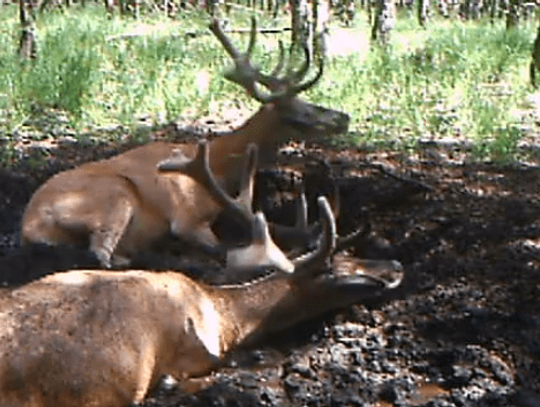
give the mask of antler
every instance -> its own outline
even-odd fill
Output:
[[[255,216],[252,211],[252,207],[254,180],[257,164],[258,147],[254,144],[249,144],[247,148],[245,166],[241,178],[240,191],[238,197],[234,199],[224,191],[215,178],[209,166],[209,149],[206,141],[201,141],[198,146],[198,150],[195,158],[191,159],[179,152],[174,156],[158,163],[157,168],[159,172],[181,172],[191,177],[207,188],[213,198],[221,205],[230,210],[232,214],[241,220],[253,224]]]
[[[157,169],[161,172],[181,172],[191,177],[207,188],[213,198],[221,205],[227,209],[241,221],[245,221],[251,226],[252,238],[249,246],[227,250],[227,266],[232,265],[236,268],[257,264],[275,266],[284,271],[290,273],[294,271],[294,265],[276,245],[271,238],[263,212],[252,213],[252,208],[254,181],[257,164],[258,147],[253,144],[247,146],[245,166],[242,172],[240,190],[239,194],[235,200],[227,194],[216,180],[209,166],[209,151],[208,144],[202,140],[199,144],[198,151],[194,159],[189,159],[181,153],[159,163]]]
[[[310,53],[307,45],[303,45],[305,60],[302,66],[296,71],[287,68],[288,75],[282,77],[278,77],[284,66],[284,52],[282,43],[280,41],[280,51],[278,63],[269,75],[263,73],[251,63],[250,58],[256,42],[256,19],[252,16],[249,45],[246,52],[242,53],[235,48],[220,26],[218,20],[214,19],[209,27],[214,34],[234,61],[235,65],[233,70],[228,71],[225,75],[226,78],[244,87],[252,97],[264,104],[273,102],[283,98],[290,98],[316,84],[323,74],[324,64],[324,48],[322,35],[317,36],[315,42],[316,54],[319,54],[319,61],[316,76],[310,80],[300,83],[308,72],[311,62]],[[270,93],[262,93],[256,85],[258,83],[269,89]],[[290,47],[290,53],[294,47]]]
[[[328,201],[324,196],[320,196],[317,200],[320,212],[319,216],[323,226],[322,237],[319,246],[316,250],[298,258],[293,261],[295,268],[295,277],[303,277],[307,275],[311,276],[315,273],[319,272],[322,267],[334,252],[336,245],[336,234],[337,236],[335,219]]]

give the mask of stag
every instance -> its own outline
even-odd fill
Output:
[[[320,243],[316,250],[296,260],[294,273],[274,273],[262,279],[238,286],[210,286],[177,272],[128,271],[121,273],[102,270],[72,271],[50,275],[19,288],[6,291],[0,297],[0,405],[8,407],[120,407],[141,403],[164,375],[172,375],[182,387],[219,367],[224,358],[240,345],[330,310],[338,309],[381,294],[398,286],[403,278],[403,270],[397,261],[375,261],[359,262],[356,270],[345,272],[333,271],[326,266],[335,246],[335,222],[328,202],[322,196],[318,201],[322,227]]]
[[[62,173],[51,179],[47,185],[56,185],[56,198],[53,205],[47,206],[39,199],[44,197],[38,191],[29,204],[23,219],[23,231],[32,229],[34,234],[47,235],[51,231],[45,227],[54,222],[62,222],[65,232],[60,241],[67,244],[85,244],[88,237],[90,249],[106,268],[110,268],[112,258],[118,266],[127,265],[135,247],[151,250],[151,243],[159,244],[170,231],[185,239],[192,236],[186,232],[180,233],[185,223],[196,217],[201,203],[218,208],[227,208],[230,213],[251,226],[252,245],[222,250],[227,253],[227,263],[230,267],[237,268],[272,265],[286,272],[291,272],[294,266],[272,240],[262,212],[252,213],[253,188],[257,162],[257,146],[249,144],[241,180],[240,194],[236,199],[230,198],[216,180],[209,167],[209,152],[207,143],[201,142],[196,156],[192,159],[185,157],[181,151],[176,151],[174,156],[158,164],[151,185],[165,184],[170,194],[158,196],[141,193],[133,181],[137,178],[117,175],[122,170],[117,167],[117,173],[105,173],[102,166],[92,163],[75,179]],[[175,194],[178,180],[191,195],[179,197]],[[35,207],[41,208],[41,217],[28,220],[27,213],[34,213]],[[86,190],[92,190],[94,194],[92,202],[81,198]],[[207,223],[204,230],[190,230],[191,234],[203,233],[211,228]],[[97,203],[104,206],[97,214],[93,209]],[[112,233],[120,230],[122,234]]]
[[[22,223],[22,244],[39,243],[54,245],[78,243],[89,247],[98,257],[103,267],[129,264],[130,256],[152,247],[158,247],[171,236],[193,243],[209,253],[223,252],[223,248],[211,226],[224,207],[216,202],[215,195],[191,177],[162,165],[163,176],[155,171],[163,162],[175,156],[194,158],[198,151],[196,145],[155,142],[126,152],[110,159],[86,164],[54,176],[36,191],[25,210]],[[209,166],[219,185],[231,196],[239,192],[247,147],[252,144],[259,148],[259,166],[265,166],[275,161],[279,145],[289,139],[304,140],[347,131],[349,115],[302,101],[297,95],[313,86],[323,74],[324,62],[323,53],[319,52],[317,72],[313,78],[304,81],[311,64],[310,54],[306,50],[304,63],[298,70],[286,69],[288,74],[284,75],[284,51],[280,45],[280,60],[270,75],[261,72],[252,65],[250,58],[256,42],[256,24],[253,18],[249,45],[246,53],[239,52],[223,32],[217,20],[211,23],[210,28],[235,63],[235,69],[225,74],[226,78],[244,87],[248,93],[262,104],[261,108],[239,128],[209,142]],[[277,231],[289,232],[286,228],[272,227]]]

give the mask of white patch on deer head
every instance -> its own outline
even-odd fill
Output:
[[[287,273],[294,273],[294,265],[286,256],[283,252],[273,241],[270,235],[264,215],[261,211],[255,214],[252,233],[252,243],[248,246],[229,250],[227,254],[227,266],[232,268],[261,267],[275,267]]]

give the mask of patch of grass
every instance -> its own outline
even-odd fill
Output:
[[[141,20],[107,16],[101,4],[90,4],[85,9],[73,7],[64,12],[47,12],[38,19],[38,40],[39,60],[22,65],[15,53],[18,31],[16,6],[5,6],[0,20],[0,108],[0,131],[8,134],[42,109],[57,109],[66,112],[70,125],[78,129],[120,124],[131,126],[143,117],[157,122],[198,117],[225,108],[231,100],[248,111],[256,110],[257,105],[240,87],[224,80],[221,74],[232,62],[211,34],[188,39],[185,31],[207,31],[208,18],[202,13],[182,10],[175,21],[167,20],[162,14],[147,15]],[[506,30],[503,23],[466,23],[452,20],[431,21],[426,30],[419,29],[412,14],[402,13],[389,47],[384,50],[374,48],[328,58],[324,78],[304,95],[312,102],[348,112],[352,118],[351,132],[340,140],[353,145],[410,147],[420,138],[461,138],[477,143],[477,158],[482,159],[505,159],[515,156],[523,132],[515,130],[531,125],[529,116],[517,114],[529,91],[525,72],[529,60],[534,28],[529,26],[510,31]],[[270,70],[277,58],[277,37],[260,35],[253,59],[266,70]],[[249,27],[249,12],[236,12],[231,19],[231,26]],[[360,35],[369,37],[369,29],[360,15],[355,23]],[[233,41],[243,50],[247,35],[233,35]],[[141,35],[125,38],[109,38],[135,31]],[[270,20],[263,16],[259,25],[270,25]],[[278,23],[284,26],[288,22],[283,19]]]
[[[424,34],[425,38],[420,48],[413,34],[411,41],[416,47],[404,47],[403,40],[408,32],[401,33],[399,27],[394,36],[396,40],[387,50],[371,49],[362,64],[355,63],[355,54],[335,66],[336,73],[348,71],[349,75],[339,75],[348,79],[347,93],[342,93],[342,97],[346,98],[346,110],[352,113],[357,131],[353,140],[358,144],[402,144],[407,146],[419,138],[432,138],[459,137],[484,145],[495,144],[488,149],[489,153],[478,158],[498,158],[505,151],[515,151],[510,146],[515,145],[518,137],[513,129],[527,120],[525,116],[516,117],[515,113],[528,92],[527,77],[524,73],[530,57],[531,37],[530,27],[508,32],[502,24],[473,24],[454,21],[435,24]],[[340,84],[336,83],[333,88],[339,88]]]

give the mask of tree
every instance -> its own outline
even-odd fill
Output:
[[[429,12],[430,2],[429,0],[418,0],[418,17],[419,23],[421,27],[425,27],[426,23],[428,19]]]
[[[34,20],[34,9],[31,0],[28,1],[28,3],[24,0],[19,0],[20,23],[21,27],[18,51],[21,58],[28,60],[37,58],[36,36]]]
[[[289,3],[291,11],[292,27],[292,31],[291,40],[292,44],[308,44],[310,36],[310,28],[309,9],[307,0],[289,0]]]
[[[510,0],[509,5],[506,22],[506,28],[509,29],[516,27],[519,25],[520,13],[521,4],[521,0]]]
[[[390,39],[390,34],[395,25],[396,17],[396,12],[394,2],[393,0],[377,0],[375,16],[372,31],[372,41],[378,41],[379,44],[384,45],[388,44]]]
[[[530,65],[530,81],[532,85],[535,89],[537,88],[536,79],[536,71],[540,71],[540,23],[539,25],[536,37],[533,45],[532,58]]]

